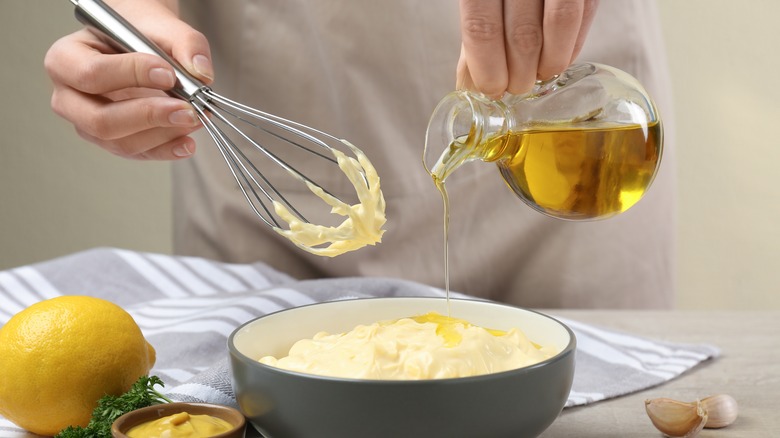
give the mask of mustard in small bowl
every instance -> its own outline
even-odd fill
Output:
[[[245,417],[237,410],[226,406],[202,403],[166,403],[151,406],[133,411],[119,417],[112,425],[112,437],[117,438],[156,438],[164,435],[173,438],[243,438],[245,434]]]

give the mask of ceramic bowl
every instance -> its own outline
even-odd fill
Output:
[[[245,417],[237,410],[227,406],[203,403],[164,403],[135,410],[125,414],[113,422],[111,431],[114,438],[127,438],[126,434],[132,427],[161,418],[183,412],[198,415],[202,414],[209,415],[225,420],[234,427],[229,431],[216,435],[210,438],[241,438],[245,437],[246,424]]]
[[[235,330],[228,341],[234,388],[239,406],[250,422],[267,438],[324,437],[446,437],[450,438],[499,437],[535,437],[547,428],[562,411],[572,386],[576,340],[571,330],[559,321],[538,312],[492,302],[473,300],[450,300],[451,315],[481,326],[502,330],[518,327],[536,344],[556,346],[561,353],[540,363],[519,369],[474,377],[409,381],[371,380],[325,377],[288,371],[259,363],[257,359],[266,355],[285,356],[293,343],[321,331],[336,333],[349,331],[357,325],[427,313],[432,310],[447,315],[447,304],[444,298],[408,298],[394,297],[330,302],[288,309],[249,321]]]

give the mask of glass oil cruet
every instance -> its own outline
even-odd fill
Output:
[[[448,175],[464,163],[476,160],[495,163],[508,186],[529,206],[549,216],[570,220],[588,220],[608,218],[625,211],[639,201],[652,183],[660,162],[663,139],[662,125],[652,100],[637,80],[621,70],[600,64],[587,63],[574,65],[552,80],[538,82],[532,91],[524,95],[508,95],[500,100],[492,100],[472,92],[458,91],[450,93],[435,108],[428,126],[423,163],[441,191]]]

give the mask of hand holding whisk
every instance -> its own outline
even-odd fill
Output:
[[[160,56],[174,68],[177,80],[176,86],[168,93],[190,103],[220,152],[250,207],[262,221],[303,249],[318,255],[333,256],[379,242],[383,231],[385,206],[376,171],[363,153],[350,143],[305,125],[252,108],[219,95],[189,74],[171,57],[100,0],[70,0],[76,7],[76,17],[98,35],[107,37],[106,42],[121,51],[146,53]],[[309,220],[311,216],[302,205],[295,205],[281,191],[291,183],[272,179],[268,170],[268,165],[281,167],[286,178],[303,185],[331,207],[330,212],[346,217],[338,226],[318,225]],[[343,172],[356,192],[358,203],[348,204],[307,176],[321,166],[338,166],[338,173]],[[307,165],[312,171],[302,171]],[[314,211],[315,219],[322,218]]]

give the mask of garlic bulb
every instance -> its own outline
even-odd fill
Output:
[[[658,398],[645,401],[646,411],[655,427],[665,434],[670,437],[690,438],[694,437],[704,428],[720,428],[732,424],[736,419],[738,413],[737,404],[733,397],[723,394],[711,396],[692,402],[683,402],[667,398]]]

